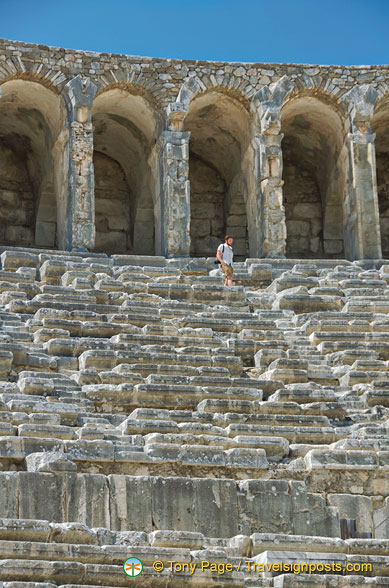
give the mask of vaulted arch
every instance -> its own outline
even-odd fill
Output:
[[[54,154],[58,141],[64,142],[63,132],[66,108],[62,98],[56,91],[45,86],[30,75],[30,79],[8,79],[1,84],[0,115],[0,241],[5,244],[20,246],[56,247],[61,241],[61,222],[66,206],[57,188],[57,161]]]
[[[227,232],[235,237],[234,250],[236,259],[248,257],[248,228],[247,209],[248,193],[251,188],[250,181],[251,168],[249,162],[250,156],[253,116],[242,102],[235,97],[216,89],[204,92],[193,98],[189,105],[184,125],[185,130],[190,132],[189,173],[191,196],[191,222],[190,226],[191,242],[191,256],[214,256],[218,244]]]
[[[93,107],[95,191],[96,227],[96,251],[115,253],[154,254],[154,216],[153,183],[151,169],[148,160],[157,137],[158,116],[151,102],[145,95],[144,90],[138,91],[133,87],[119,87],[106,88],[95,98]]]
[[[284,187],[283,195],[286,218],[287,234],[286,254],[290,257],[342,257],[344,253],[344,220],[345,192],[347,168],[347,152],[345,146],[345,123],[344,113],[336,101],[328,94],[305,89],[294,93],[284,105],[281,112],[281,131],[284,135],[282,142]]]
[[[384,257],[389,257],[389,93],[385,93],[378,102],[375,109],[371,124],[372,131],[376,134],[375,142],[377,181],[377,187],[381,235],[382,253]]]

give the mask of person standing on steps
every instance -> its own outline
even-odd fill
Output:
[[[225,277],[225,281],[224,285],[230,288],[233,284],[233,248],[232,250],[233,237],[229,235],[226,235],[224,244],[220,244],[217,250],[216,256],[221,265],[221,268],[223,272]]]

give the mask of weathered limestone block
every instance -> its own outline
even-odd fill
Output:
[[[50,259],[44,261],[41,265],[39,269],[40,278],[42,282],[49,284],[58,284],[61,277],[67,270],[67,264],[65,259]]]
[[[11,436],[16,434],[17,428],[10,423],[6,422],[0,422],[0,436]],[[4,418],[3,414],[1,418]]]
[[[300,286],[304,286],[309,289],[314,288],[320,284],[318,278],[312,276],[308,277],[305,275],[301,275],[290,273],[285,272],[280,278],[276,278],[267,289],[270,293],[271,292],[277,293],[282,291]]]
[[[57,543],[73,544],[96,545],[98,544],[97,534],[84,524],[71,522],[72,523],[51,523],[49,528],[50,530],[50,541]]]
[[[21,394],[37,395],[48,396],[52,395],[54,387],[54,383],[46,378],[32,377],[24,377],[19,379],[18,384]]]
[[[153,513],[150,507],[152,504],[152,484],[150,478],[118,475],[110,475],[108,478],[110,495],[111,515],[110,528],[117,531],[126,530],[143,531],[149,534],[153,529]],[[172,524],[170,528],[178,529]],[[182,530],[187,530],[184,526]]]
[[[64,501],[65,515],[62,520],[54,519],[57,523],[65,521],[82,523],[90,527],[101,527],[110,528],[110,499],[108,478],[104,475],[92,474],[68,474],[64,476],[64,486],[65,494]]]
[[[79,367],[84,370],[87,369],[94,368],[102,370],[105,369],[110,369],[114,368],[117,364],[117,360],[116,353],[112,350],[94,350],[92,351],[84,351],[79,357]]]
[[[9,271],[7,270],[15,271],[19,268],[23,267],[30,268],[36,268],[38,264],[38,256],[35,254],[29,252],[17,250],[6,250],[1,255],[1,264],[2,270]]]
[[[291,482],[290,487],[286,481],[266,480],[251,480],[239,483],[240,491],[238,496],[240,514],[240,531],[246,534],[259,533],[307,534],[335,537],[340,537],[339,517],[336,509],[327,507],[324,499],[319,495],[308,493],[303,482]]]
[[[335,553],[323,553],[317,552],[313,553],[305,552],[294,552],[269,550],[262,553],[253,558],[254,562],[259,564],[266,565],[270,568],[270,564],[274,564],[281,562],[294,566],[294,569],[302,569],[301,564],[308,566],[310,563],[323,566],[323,571],[327,570],[324,565],[328,565],[328,571],[336,571],[336,567],[333,570],[332,566],[339,565],[341,569],[346,566],[348,559],[347,554]],[[277,586],[304,586],[300,579],[298,582],[285,584],[277,583]],[[277,569],[266,574],[270,577],[276,575]],[[321,585],[313,580],[313,582],[307,584],[314,586]],[[323,576],[319,576],[320,581],[322,582]]]
[[[226,465],[226,456],[221,448],[217,446],[189,445],[185,445],[182,450],[181,455],[182,463],[188,465],[200,465],[217,467]]]
[[[287,481],[259,480],[244,481],[239,483],[239,487],[238,502],[240,514],[239,523],[239,531],[247,536],[257,532],[278,532],[287,534],[292,532],[292,509],[288,485]]]
[[[15,518],[36,519],[43,519],[40,514],[45,512],[51,522],[71,521],[83,523],[89,526],[101,526],[109,528],[110,524],[109,509],[109,498],[107,480],[105,476],[92,475],[60,474],[20,472],[16,474],[6,474],[5,485],[1,494],[2,510],[6,509],[8,514]],[[9,491],[13,492],[13,504],[18,498],[18,514],[11,507]],[[5,475],[1,474],[0,483],[2,483]]]
[[[43,519],[46,517],[49,521],[56,522],[61,522],[66,520],[65,503],[65,489],[63,476],[50,473],[26,472],[18,472],[17,477],[18,513],[18,517],[26,519]]]
[[[124,420],[120,427],[123,434],[126,435],[143,434],[141,435],[153,434],[178,433],[180,429],[175,421],[171,420],[151,420],[139,418],[131,418],[131,416]]]
[[[346,469],[359,470],[375,470],[378,465],[378,460],[376,452],[372,451],[351,451],[333,450],[329,453],[314,449],[307,453],[304,459],[306,466],[309,470],[315,469],[342,470]]]
[[[387,539],[389,535],[389,497],[387,497],[382,507],[377,509],[373,511],[374,531],[374,537],[377,539]]]
[[[353,519],[356,523],[356,528],[358,533],[363,532],[374,533],[373,514],[372,500],[367,496],[361,496],[345,494],[330,494],[328,497],[328,504],[337,508],[339,512],[339,517],[342,518]]]
[[[256,470],[261,469],[268,469],[267,455],[264,448],[255,449],[251,448],[239,448],[231,448],[225,452],[226,458],[226,465],[231,467],[242,468],[255,468]]]
[[[238,515],[236,507],[237,495],[235,482],[231,480],[214,480],[179,478],[152,478],[153,516],[155,523],[159,528],[181,530],[196,531],[212,537],[229,537],[238,534]],[[172,492],[176,500],[171,501]]]
[[[51,527],[47,520],[14,519],[10,518],[8,519],[0,519],[0,540],[2,541],[6,540],[15,541],[37,541],[48,542],[51,531]]]
[[[35,560],[3,559],[0,571],[0,580],[8,580],[12,579],[11,588],[23,586],[27,582],[33,577],[35,578],[34,585],[40,588],[42,586],[47,587],[56,586],[57,584],[46,583],[53,581],[64,583],[73,583],[83,581],[85,577],[85,567],[82,563],[71,562]],[[27,587],[30,588],[28,582]]]
[[[274,461],[282,460],[289,452],[289,444],[287,440],[281,437],[273,437],[242,435],[238,435],[233,438],[234,442],[239,443],[240,446],[244,447],[261,449],[266,452],[266,457],[270,460],[276,460]]]
[[[254,555],[273,549],[275,545],[283,551],[294,552],[310,552],[347,553],[348,547],[347,542],[337,538],[319,536],[299,535],[286,535],[271,533],[255,533],[251,535],[252,545],[252,551]]]
[[[114,457],[114,448],[111,441],[97,440],[90,440],[80,439],[76,441],[66,441],[64,442],[66,453],[75,461],[81,461],[112,462]]]
[[[4,459],[21,460],[25,459],[30,453],[38,453],[46,451],[50,451],[61,447],[62,443],[60,439],[44,439],[36,437],[31,438],[25,437],[14,436],[12,437],[0,437],[0,458]]]
[[[183,531],[166,530],[162,531],[154,531],[148,535],[152,547],[177,547],[195,549],[202,549],[204,542],[204,537],[203,533]]]
[[[79,408],[76,404],[72,404],[63,402],[56,402],[54,403],[41,401],[41,397],[37,397],[30,400],[25,399],[9,400],[8,406],[11,411],[18,411],[22,412],[26,411],[35,413],[56,414],[60,415],[61,420],[61,424],[72,426],[77,423],[77,416]]]
[[[293,525],[295,534],[306,535],[319,535],[329,537],[339,537],[340,533],[339,514],[337,508],[328,507],[324,498],[318,494],[307,493],[305,484],[301,482],[290,482],[293,508]]]
[[[11,370],[14,356],[12,352],[4,350],[0,350],[0,373],[7,373]]]
[[[285,358],[280,358],[275,360],[268,366],[268,370],[262,374],[263,379],[276,380],[281,380],[284,384],[297,383],[306,383],[308,380],[308,376],[307,372],[308,364],[306,361],[297,360]]]
[[[248,401],[250,400],[216,399],[212,398],[203,400],[197,405],[197,411],[200,413],[216,413],[227,412],[250,413],[260,412],[261,402],[261,396],[260,394],[258,400]]]
[[[333,389],[327,388],[322,388],[316,385],[316,387],[309,384],[305,387],[297,384],[295,385],[291,384],[286,388],[278,390],[269,397],[268,401],[273,402],[280,402],[292,401],[301,404],[317,401],[324,402],[334,402],[337,398]]]
[[[53,452],[39,453],[31,453],[26,458],[27,472],[47,472],[51,473],[65,471],[73,472],[77,471],[77,465],[69,458],[70,457],[62,452],[51,451]]]
[[[286,310],[292,310],[297,313],[302,313],[326,311],[340,311],[343,307],[343,299],[340,297],[328,296],[310,295],[303,285],[295,288],[284,290],[277,295],[272,307],[272,309],[277,310],[285,309]]]

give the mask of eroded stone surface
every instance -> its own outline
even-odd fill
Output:
[[[238,285],[228,290],[221,286],[222,278],[207,261],[157,258],[138,256],[90,257],[57,252],[51,261],[46,252],[10,250],[3,253],[0,275],[16,292],[23,287],[24,298],[3,297],[0,316],[0,519],[1,583],[25,587],[34,577],[34,586],[126,585],[121,565],[130,552],[144,562],[143,586],[155,585],[155,579],[173,587],[179,580],[167,569],[159,580],[151,566],[156,559],[199,562],[203,560],[231,562],[233,570],[222,579],[226,586],[247,587],[254,584],[247,564],[238,570],[239,558],[259,565],[283,560],[285,564],[366,562],[373,567],[359,577],[380,587],[387,573],[389,444],[387,440],[388,402],[388,322],[386,263],[357,262],[278,260],[264,264],[254,257],[237,266]],[[274,572],[255,578],[268,588],[290,584],[298,576]],[[220,575],[181,575],[182,583],[220,585]],[[324,576],[311,575],[304,585],[315,586]],[[351,586],[355,575],[342,576]],[[330,586],[337,577],[325,576]]]
[[[388,251],[387,129],[389,120],[385,81],[387,66],[354,67],[185,61],[77,51],[0,40],[1,80],[0,122],[2,138],[0,185],[0,237],[3,244],[66,249],[73,252],[98,251],[114,254],[162,255],[168,257],[212,257],[226,233],[234,234],[236,261],[250,257],[275,257],[373,259]]]

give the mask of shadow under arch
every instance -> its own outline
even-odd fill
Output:
[[[58,142],[62,143],[66,116],[66,105],[56,90],[43,85],[38,77],[35,82],[30,74],[29,79],[21,77],[9,78],[1,83],[0,116],[0,241],[5,244],[16,246],[63,247],[61,228],[63,224],[61,220],[66,213],[66,203],[58,189],[57,175],[59,164],[55,155]]]
[[[156,141],[160,125],[160,119],[154,106],[142,92],[131,87],[125,88],[121,86],[107,87],[96,95],[93,105],[92,120],[94,127],[94,159],[96,227],[96,243],[95,250],[109,253],[154,254],[155,248],[154,180],[149,158]]]
[[[377,102],[371,122],[371,130],[376,134],[375,143],[376,163],[377,185],[378,201],[380,222],[382,253],[383,257],[389,257],[389,91]]]
[[[315,89],[298,91],[291,95],[281,110],[281,131],[284,136],[282,142],[283,168],[283,202],[285,209],[287,233],[286,253],[287,257],[313,258],[322,257],[336,258],[344,256],[344,234],[345,202],[347,170],[347,151],[345,145],[346,134],[345,127],[345,113],[342,107],[330,96]]]
[[[224,240],[224,235],[228,233],[234,237],[234,256],[236,260],[247,258],[249,250],[248,218],[247,209],[250,191],[254,189],[251,178],[253,153],[251,144],[253,115],[240,100],[219,88],[213,88],[197,95],[189,102],[188,112],[184,124],[184,130],[190,132],[189,151],[189,167],[191,220],[190,225],[191,245],[190,256],[214,256],[218,245]]]

